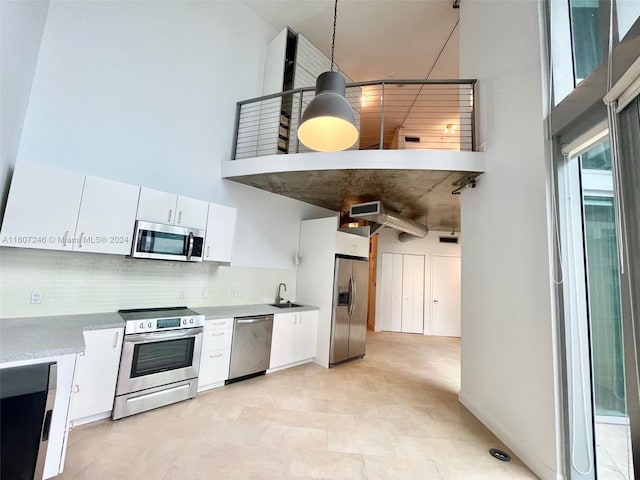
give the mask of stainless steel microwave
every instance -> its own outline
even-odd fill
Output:
[[[203,251],[205,231],[199,229],[140,221],[136,221],[131,257],[192,262],[201,262],[203,258]]]

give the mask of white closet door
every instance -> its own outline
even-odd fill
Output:
[[[402,292],[402,320],[401,331],[405,333],[423,333],[424,327],[424,264],[425,260],[423,255],[403,255]]]
[[[432,267],[432,334],[438,336],[445,336],[460,337],[461,333],[461,257],[431,255]]]
[[[382,253],[380,300],[379,316],[376,322],[380,329],[379,330],[401,332],[402,303],[402,284],[403,254],[396,254]]]

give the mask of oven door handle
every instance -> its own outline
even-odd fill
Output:
[[[180,339],[196,336],[203,333],[203,327],[196,327],[194,328],[188,329],[177,332],[173,331],[169,332],[157,332],[138,334],[129,334],[124,336],[124,342],[129,343],[148,343],[160,341]]]

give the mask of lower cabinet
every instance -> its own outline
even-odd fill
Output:
[[[224,385],[224,381],[228,379],[232,336],[233,332],[233,318],[227,318],[225,319],[206,319],[203,334],[203,339],[199,372],[198,381],[198,392]]]
[[[270,363],[270,369],[274,369],[295,363],[298,363],[309,360],[316,355],[317,323],[318,319],[318,311],[313,311],[295,312],[278,314],[274,315]]]
[[[92,330],[84,331],[85,353],[77,356],[75,372],[73,380],[69,419],[72,427],[110,416],[113,406],[118,371],[123,340],[124,328],[114,328],[112,329]]]

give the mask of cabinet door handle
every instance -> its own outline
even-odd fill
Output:
[[[179,211],[178,214],[178,219],[177,223],[181,224],[179,223],[181,223],[182,215],[182,211]]]
[[[167,221],[170,223],[171,223],[172,215],[172,209],[169,209],[168,213],[168,217]]]
[[[77,384],[72,387],[72,393],[79,393],[80,391],[79,384],[78,386]]]
[[[207,246],[206,257],[209,258],[210,254],[210,246]]]
[[[82,232],[79,237],[78,243],[78,247],[81,248],[82,248],[82,240],[84,233],[85,232]]]
[[[226,334],[223,332],[221,333],[213,333],[210,335],[215,336],[222,336]]]
[[[220,322],[212,322],[211,325],[223,325],[227,322],[222,321]]]
[[[114,336],[113,349],[115,349],[117,347],[119,335],[119,331],[116,331]]]
[[[223,354],[221,352],[220,354],[212,355],[208,356],[212,359],[218,358],[222,357]]]

